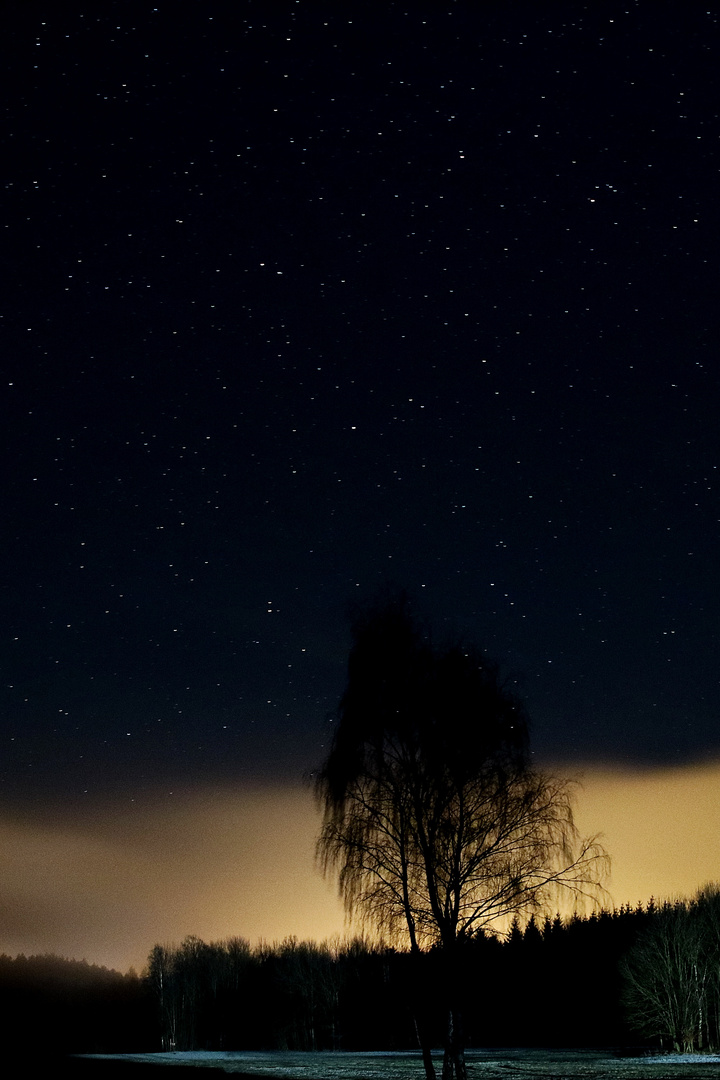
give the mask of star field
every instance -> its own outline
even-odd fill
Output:
[[[7,16],[4,150],[2,355],[4,459],[1,799],[71,799],[111,789],[130,799],[191,781],[296,778],[323,758],[330,713],[342,690],[348,642],[346,608],[391,580],[409,589],[438,632],[461,632],[499,660],[530,706],[536,753],[545,760],[685,763],[718,756],[718,404],[719,13],[694,5],[607,4],[413,5],[211,2],[182,10],[166,4],[24,5]]]

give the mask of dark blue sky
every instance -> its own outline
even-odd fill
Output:
[[[409,589],[438,632],[463,633],[499,660],[528,703],[540,758],[637,763],[705,761],[720,753],[718,665],[718,405],[719,14],[695,4],[419,4],[216,3],[177,7],[171,4],[21,5],[5,17],[2,361],[4,464],[1,799],[77,799],[87,793],[156,791],[182,780],[295,779],[324,756],[327,717],[342,691],[348,644],[346,609],[390,580]]]

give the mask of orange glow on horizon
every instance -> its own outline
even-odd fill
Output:
[[[178,942],[191,933],[208,942],[238,935],[252,942],[280,940],[292,934],[299,939],[320,939],[344,932],[344,913],[333,888],[314,868],[314,848],[317,819],[311,793],[305,788],[267,787],[194,791],[140,803],[93,806],[86,816],[76,814],[63,820],[0,820],[0,905],[4,913],[0,950],[10,954],[52,952],[126,970],[131,965],[141,970],[154,943]]]
[[[211,942],[232,936],[271,941],[290,936],[320,940],[349,932],[334,888],[314,867],[314,842],[319,819],[308,788],[267,786],[203,790],[131,803],[98,803],[83,812],[0,817],[0,951],[10,954],[51,952],[125,970],[131,965],[140,971],[154,943],[178,942],[191,933]],[[720,761],[708,765],[638,772],[608,767],[562,770],[582,776],[576,802],[578,827],[585,834],[600,832],[614,863],[608,889],[615,905],[694,893],[705,881],[720,881]]]
[[[603,833],[602,841],[612,859],[612,872],[607,886],[614,904],[645,902],[653,895],[656,900],[691,895],[706,882],[720,880],[720,761],[707,764],[639,771],[614,768],[586,767],[575,772],[582,778],[576,804],[576,823],[583,834]]]

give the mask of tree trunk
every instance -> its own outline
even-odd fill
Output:
[[[464,1043],[460,1013],[451,1004],[447,1011],[447,1023],[442,1075],[442,1080],[467,1080],[467,1075],[464,1054]]]
[[[431,1052],[431,1046],[428,1033],[427,1014],[427,1004],[424,998],[425,973],[422,961],[422,955],[416,941],[413,939],[411,943],[411,952],[415,974],[413,981],[413,989],[411,994],[413,1019],[417,1038],[421,1051],[426,1080],[436,1080],[436,1074]]]
[[[416,1031],[418,1031],[426,1080],[436,1080],[436,1075],[431,1053],[431,1049],[425,1037],[421,1036],[416,1022]]]

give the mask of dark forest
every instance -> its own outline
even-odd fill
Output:
[[[55,1052],[121,1052],[183,1049],[411,1050],[417,1047],[416,1020],[410,1002],[423,999],[432,1018],[439,957],[433,948],[422,953],[422,995],[417,995],[417,970],[409,954],[362,938],[322,944],[292,940],[252,947],[242,938],[209,944],[191,936],[178,946],[155,945],[142,975],[124,974],[56,956],[0,957],[0,997],[2,1013],[16,1043],[32,1046],[41,1030],[44,1047]],[[718,891],[709,888],[688,902],[630,908],[514,925],[504,938],[478,933],[463,944],[463,969],[467,1046],[645,1046],[649,1048],[702,1049],[718,1044]],[[677,1019],[678,1032],[662,1031],[662,1018],[649,1018],[638,1003],[637,990],[644,977],[651,998],[657,983],[666,977],[683,990],[682,956],[697,973],[699,957],[713,977],[699,1026],[688,1013]],[[657,955],[674,952],[679,962],[665,977],[658,967]],[[693,987],[685,987],[684,999],[692,1005]],[[442,1030],[433,1033],[441,1045]]]

